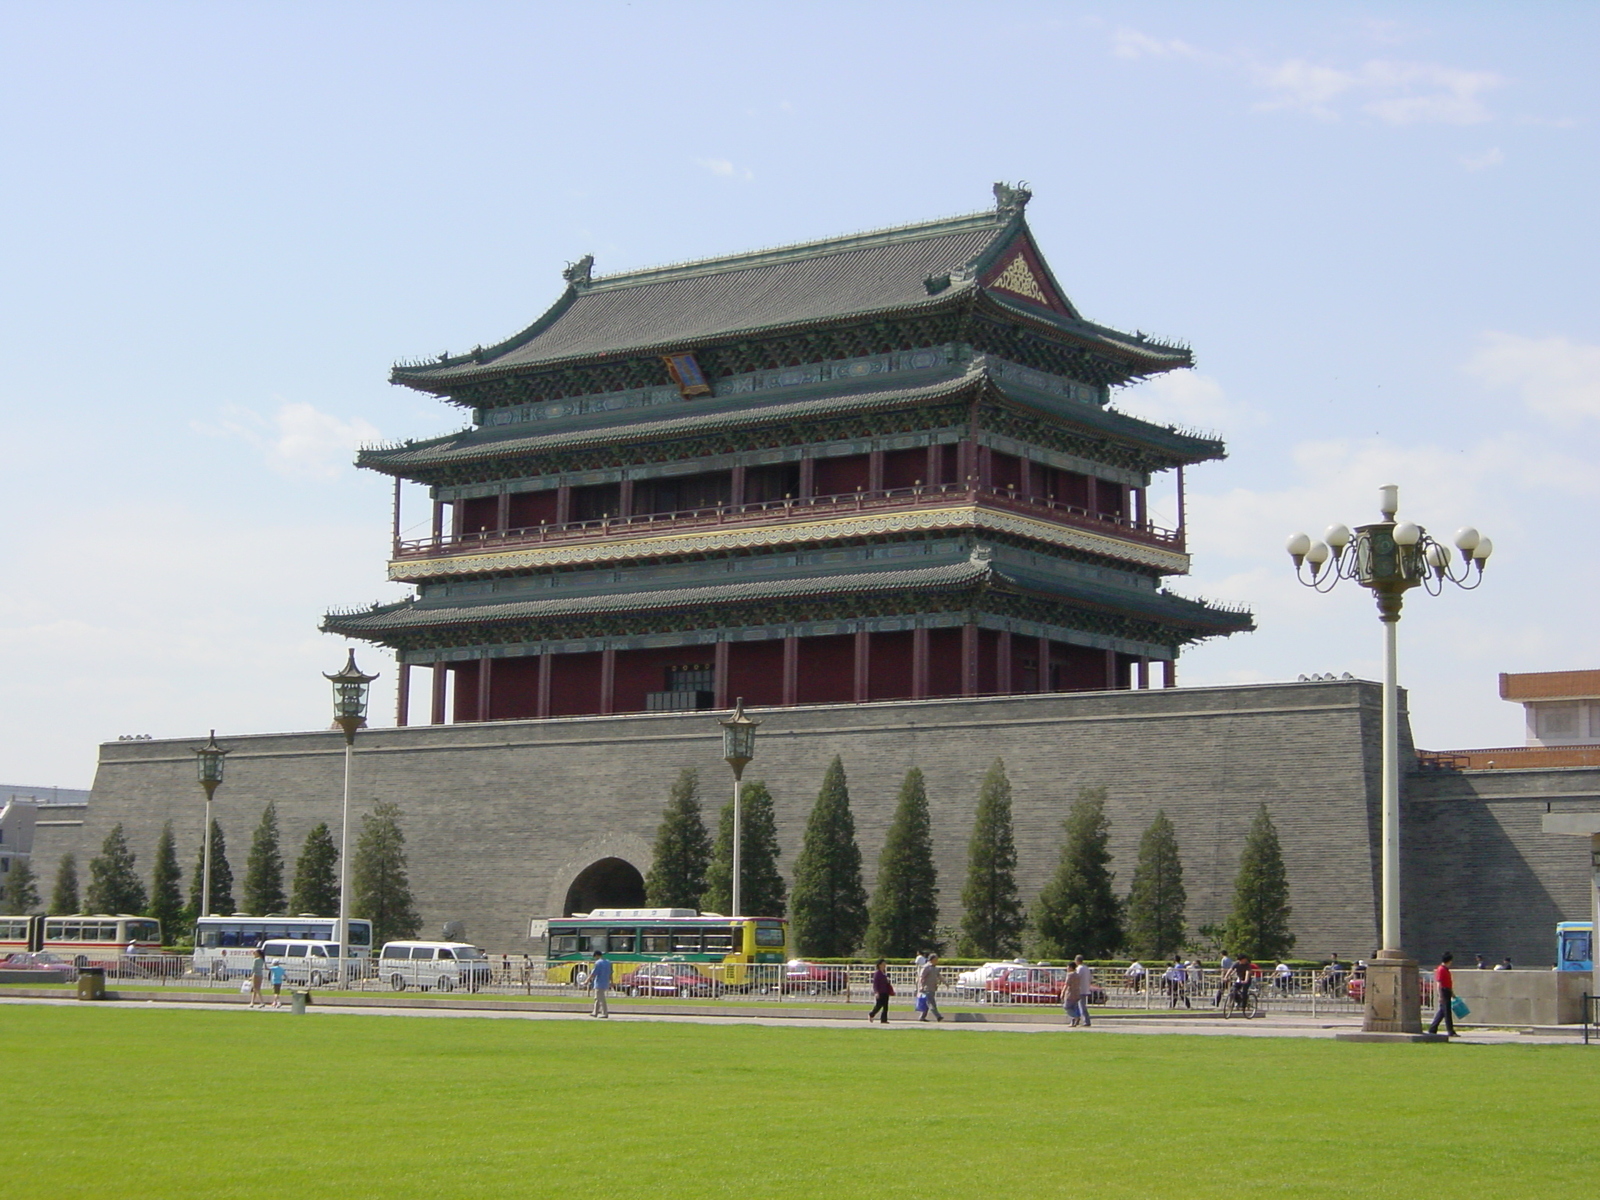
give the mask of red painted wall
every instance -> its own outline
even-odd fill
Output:
[[[557,492],[553,489],[534,492],[513,493],[510,498],[509,527],[513,529],[538,527],[541,523],[554,524],[557,516]]]
[[[728,695],[730,702],[742,696],[748,706],[778,705],[782,703],[783,642],[781,638],[757,642],[732,642],[729,647],[729,680]],[[800,643],[800,675],[803,686],[808,648],[815,639],[802,639]]]
[[[537,716],[537,690],[539,671],[539,659],[534,657],[495,659],[491,671],[489,720],[531,719]]]
[[[869,464],[867,454],[846,457],[817,459],[814,468],[814,494],[818,496],[843,495],[866,489],[869,481]]]
[[[928,483],[928,455],[925,447],[887,452],[884,456],[883,476],[885,489],[907,488]]]
[[[1106,684],[1105,651],[1068,644],[1055,643],[1054,649],[1056,691],[1105,690]]]
[[[466,662],[451,667],[454,692],[453,719],[456,723],[477,721],[479,717],[478,710],[478,686],[479,664],[475,662]]]
[[[593,715],[600,711],[601,654],[597,652],[579,654],[557,654],[552,656],[551,716]]]
[[[1021,481],[1021,461],[1018,457],[997,452],[991,452],[991,474],[992,484],[995,488],[1003,490],[1010,488],[1020,489]]]
[[[645,694],[667,690],[667,668],[695,664],[710,665],[713,657],[712,648],[707,647],[674,647],[658,649],[619,651],[616,656],[614,684],[614,713],[645,711]]]
[[[999,635],[997,631],[979,630],[979,653],[978,690],[980,694],[993,694],[999,692],[998,673],[998,655]]]
[[[929,632],[930,669],[929,674],[929,695],[934,697],[947,696],[958,696],[962,694],[961,659],[961,629],[934,629]]]
[[[463,501],[461,530],[463,534],[471,534],[497,528],[498,497],[479,497]]]
[[[854,635],[849,635],[802,638],[800,645],[798,699],[800,703],[847,703],[853,701],[854,659]]]
[[[869,698],[873,700],[910,699],[913,693],[913,635],[910,631],[900,632],[875,633],[871,637],[869,668]]]

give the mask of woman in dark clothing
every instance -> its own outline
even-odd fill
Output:
[[[872,978],[872,987],[875,998],[874,1006],[869,1014],[869,1022],[878,1017],[882,1023],[888,1023],[888,1008],[890,997],[895,993],[886,971],[886,960],[880,958],[876,963]]]

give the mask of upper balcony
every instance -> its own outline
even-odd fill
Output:
[[[437,569],[417,573],[432,575],[450,559],[491,555],[534,547],[571,547],[745,528],[809,524],[861,514],[915,513],[941,509],[975,508],[1016,515],[1128,544],[1128,549],[1145,548],[1180,557],[1185,554],[1185,533],[1122,515],[1094,511],[1048,497],[1020,495],[1014,487],[948,484],[852,491],[848,493],[710,506],[669,512],[655,512],[503,529],[489,529],[396,542],[390,574],[395,580],[412,577],[408,568],[429,564]]]

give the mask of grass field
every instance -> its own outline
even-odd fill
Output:
[[[863,1028],[801,1029],[659,1023],[275,1014],[4,1005],[0,1010],[6,1133],[0,1140],[0,1186],[8,1198],[110,1195],[121,1198],[682,1196],[841,1197],[1076,1195],[1103,1197],[1318,1196],[1582,1196],[1595,1184],[1594,1127],[1600,1111],[1600,1053],[1577,1046],[1358,1045],[1315,1040]]]

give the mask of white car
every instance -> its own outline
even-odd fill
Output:
[[[314,987],[336,982],[338,978],[339,948],[337,943],[295,939],[273,939],[262,943],[262,949],[268,966],[283,965],[285,972],[285,982],[292,984],[304,984]]]
[[[988,984],[1006,970],[1014,966],[1029,965],[1025,960],[1019,959],[1010,961],[985,963],[980,967],[965,971],[959,974],[956,982],[955,993],[958,998],[983,998],[988,990]]]
[[[379,962],[379,974],[396,991],[405,990],[408,986],[445,991],[462,988],[475,991],[492,980],[492,967],[482,949],[463,942],[397,941],[383,944]]]

